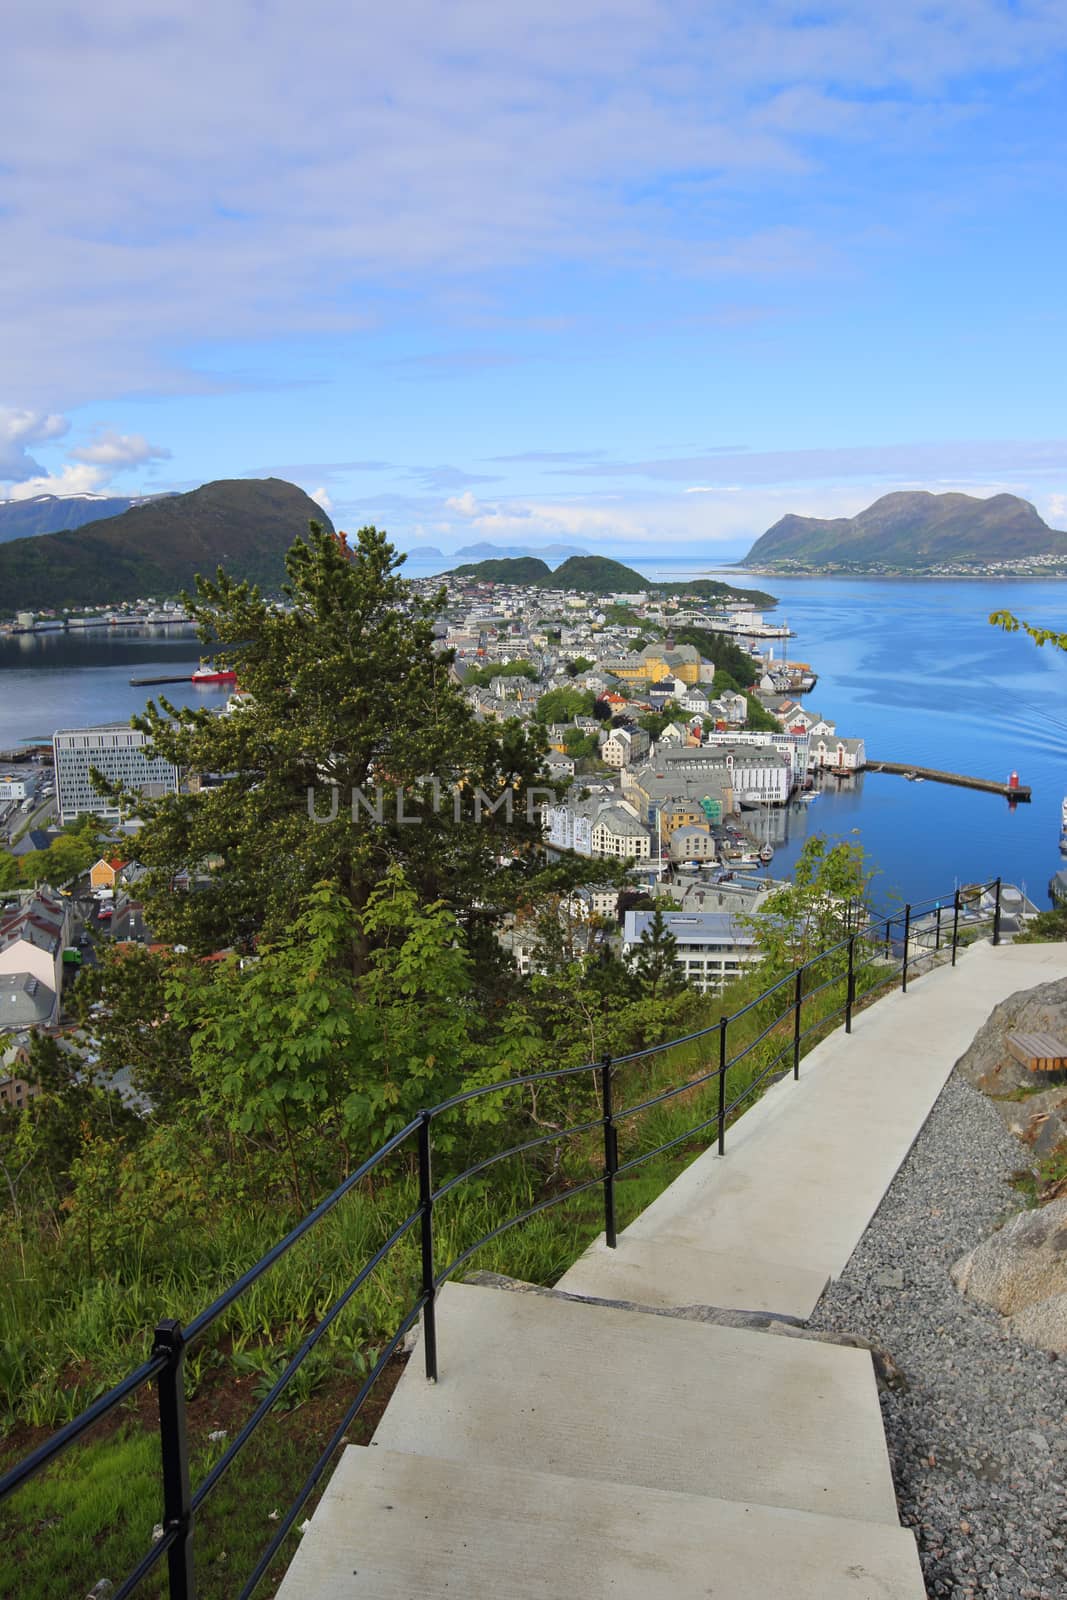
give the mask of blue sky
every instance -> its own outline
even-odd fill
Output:
[[[880,16],[853,0],[810,6],[782,0],[542,0],[530,7],[489,0],[396,0],[386,9],[352,0],[100,0],[92,7],[14,0],[0,65],[0,494],[186,488],[215,477],[272,474],[298,481],[349,528],[374,520],[403,546],[569,542],[605,552],[735,556],[783,512],[848,515],[893,487],[1022,493],[1055,525],[1067,528],[1067,161],[1067,9],[1062,0],[897,0]]]

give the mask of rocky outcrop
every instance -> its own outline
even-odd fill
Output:
[[[1014,994],[996,1006],[957,1065],[957,1071],[973,1086],[990,1095],[1003,1095],[1023,1086],[1033,1087],[1036,1075],[1010,1054],[1005,1037],[1010,1033],[1046,1033],[1067,1040],[1067,977]]]
[[[1021,1213],[959,1260],[951,1270],[952,1279],[959,1291],[1012,1317],[1042,1302],[1067,1295],[1067,1199],[1055,1201],[1038,1210]]]

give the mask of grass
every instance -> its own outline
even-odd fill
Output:
[[[145,1357],[153,1324],[164,1314],[186,1322],[275,1243],[292,1219],[249,1207],[219,1215],[213,1226],[176,1235],[162,1262],[134,1247],[102,1275],[75,1274],[57,1252],[39,1248],[0,1281],[0,1382],[19,1412],[0,1450],[0,1467],[11,1464]],[[355,1296],[295,1381],[284,1411],[273,1411],[204,1509],[197,1536],[198,1590],[206,1600],[232,1595],[271,1535],[273,1510],[285,1510],[372,1361],[417,1296],[420,1270],[417,1229],[413,1227]],[[413,1180],[396,1157],[398,1168],[370,1194],[355,1190],[239,1300],[187,1359],[187,1386],[194,1484],[226,1445],[207,1436],[221,1428],[232,1438],[311,1326],[418,1201]],[[138,1401],[0,1508],[0,1593],[16,1592],[25,1600],[50,1600],[56,1593],[87,1593],[102,1575],[117,1582],[143,1554],[160,1513],[154,1392],[142,1391]],[[603,1228],[602,1187],[571,1191],[604,1170],[600,1127],[569,1139],[552,1173],[516,1155],[450,1191],[433,1208],[438,1273],[485,1233],[544,1197],[559,1202],[479,1248],[457,1274],[483,1269],[551,1285]],[[615,1087],[621,1162],[648,1157],[617,1182],[617,1223],[625,1227],[716,1137],[717,1127],[690,1131],[718,1112],[718,1077],[719,1047],[718,1027],[704,1037],[617,1069]],[[788,985],[729,1025],[728,1124],[793,1064],[792,988]],[[846,985],[839,968],[813,969],[804,1014],[804,1054],[839,1023]],[[367,1438],[400,1367],[391,1362],[350,1437]],[[623,1110],[670,1087],[679,1091],[638,1115],[622,1116]],[[875,966],[864,977],[880,990],[898,975]],[[599,1115],[585,1078],[580,1121]],[[724,999],[735,1009],[753,996],[743,983]],[[293,1552],[290,1540],[264,1584],[280,1576]],[[165,1594],[154,1578],[139,1593]],[[448,1161],[442,1160],[435,1181],[448,1178]],[[447,1329],[442,1329],[442,1362],[447,1361]]]

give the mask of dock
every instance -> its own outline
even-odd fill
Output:
[[[144,677],[131,677],[129,681],[131,686],[139,687],[191,682],[190,674],[187,672],[180,675]]]
[[[903,763],[869,760],[857,771],[876,771],[900,775],[910,779],[923,779],[1000,795],[1010,800],[1029,802],[1031,798],[1031,790],[1029,786],[981,778]]]

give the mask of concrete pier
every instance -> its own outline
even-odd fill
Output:
[[[1001,795],[1012,800],[1029,802],[1031,798],[1031,788],[1025,785],[1012,786],[1008,783],[918,766],[913,764],[868,760],[858,771],[876,771],[900,775],[910,778],[919,778],[942,783]]]

